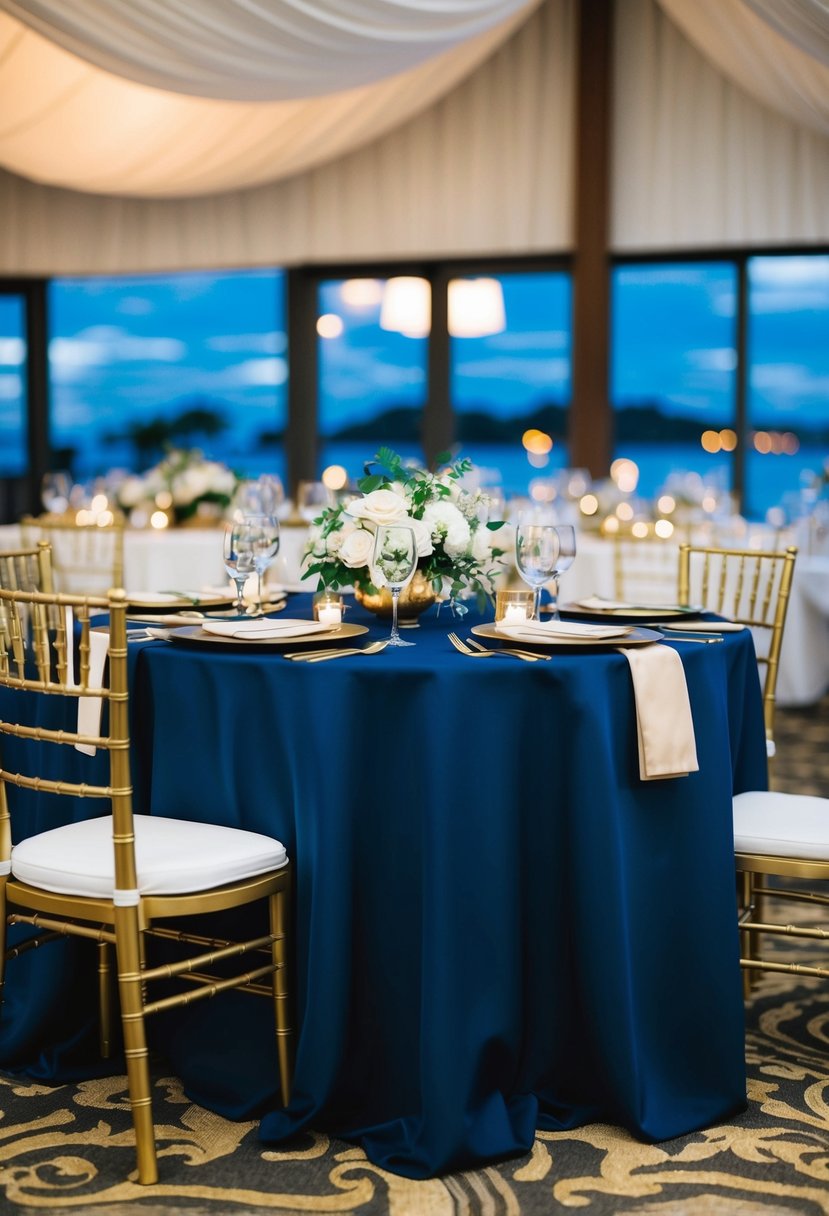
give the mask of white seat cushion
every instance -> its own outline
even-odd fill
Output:
[[[813,860],[829,860],[829,799],[776,792],[754,791],[739,794],[733,798],[733,818],[735,851],[786,857],[800,857]]]
[[[138,889],[141,895],[173,895],[205,890],[249,878],[287,865],[286,849],[278,840],[240,829],[152,816],[134,815],[134,828]],[[11,866],[14,878],[38,888],[61,894],[113,898],[114,868],[111,816],[66,825],[31,837],[13,847]]]

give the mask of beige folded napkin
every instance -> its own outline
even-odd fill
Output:
[[[583,639],[587,640],[610,639],[621,637],[631,632],[632,627],[628,625],[599,625],[556,620],[540,621],[528,620],[524,622],[513,624],[497,623],[495,627],[497,633],[508,638],[539,642],[554,642],[559,639]]]
[[[706,622],[692,621],[685,625],[674,623],[660,623],[658,627],[661,630],[674,630],[683,632],[704,633],[712,633],[735,632],[744,630],[746,626],[740,623],[726,621],[716,622],[704,621]]]
[[[335,632],[341,627],[311,620],[287,619],[278,621],[258,618],[250,621],[202,621],[201,626],[204,631],[214,635],[252,640],[263,640],[304,636],[319,633]]]
[[[109,641],[109,631],[90,630],[89,637],[90,647],[88,685],[90,689],[101,688]],[[100,735],[100,727],[103,699],[99,696],[84,696],[79,698],[77,730],[79,734],[96,736]],[[75,744],[75,750],[87,755],[94,756],[97,750],[93,745]]]
[[[636,648],[626,648],[622,650],[630,666],[633,683],[637,725],[640,777],[644,781],[684,776],[699,769],[691,709],[682,661],[677,651],[663,644]]]
[[[597,596],[592,596],[576,601],[577,606],[592,611],[641,611],[688,612],[695,611],[687,606],[665,603],[630,602],[616,601]]]

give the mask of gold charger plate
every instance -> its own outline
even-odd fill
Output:
[[[274,638],[238,638],[209,633],[203,630],[199,624],[170,630],[169,640],[173,642],[215,647],[284,649],[301,648],[308,646],[321,646],[333,648],[369,631],[365,625],[343,624],[337,629],[328,631]]]
[[[698,618],[705,610],[699,606],[691,606],[684,608],[677,606],[653,607],[601,608],[585,608],[576,603],[568,603],[560,606],[561,617],[587,622],[600,623],[614,621],[621,623],[643,620],[652,621],[678,621]],[[553,609],[542,605],[542,612],[549,613]]]
[[[494,623],[472,626],[471,632],[478,636],[499,642],[507,648],[511,645],[520,648],[536,646],[540,649],[561,648],[609,648],[647,645],[662,640],[663,635],[658,631],[641,627],[632,627],[628,633],[612,638],[569,638],[561,636],[548,640],[540,639],[536,641],[528,638],[509,638],[497,631]]]

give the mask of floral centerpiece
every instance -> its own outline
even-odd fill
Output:
[[[238,481],[236,474],[219,462],[206,459],[199,449],[172,449],[163,460],[142,474],[127,476],[117,489],[118,506],[127,514],[158,509],[171,512],[175,523],[183,523],[203,518],[206,522],[216,522],[228,508]]]
[[[366,467],[366,476],[357,484],[362,496],[324,510],[314,521],[303,559],[303,578],[318,575],[320,588],[333,590],[350,585],[363,594],[372,594],[385,583],[382,574],[371,567],[377,525],[403,523],[414,530],[418,555],[418,570],[437,595],[446,594],[454,611],[463,615],[467,610],[459,599],[473,593],[480,598],[493,595],[495,579],[502,573],[498,560],[505,551],[497,546],[496,536],[504,521],[488,522],[489,499],[483,491],[465,489],[462,482],[474,467],[468,459],[459,460],[434,473],[404,464],[399,454],[383,447]],[[449,458],[438,457],[438,464]]]

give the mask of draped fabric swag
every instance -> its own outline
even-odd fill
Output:
[[[784,245],[829,241],[829,138],[762,104],[722,73],[690,42],[663,9],[672,13],[676,0],[660,0],[661,9],[649,0],[622,0],[617,9],[613,151],[612,240],[618,251],[758,245]],[[724,11],[739,11],[743,0],[715,0]],[[697,11],[697,4],[684,0],[683,11]],[[778,42],[783,41],[770,29],[768,34]]]
[[[252,102],[164,91],[115,76],[86,61],[120,47],[111,24],[97,22],[93,51],[83,59],[16,21],[16,11],[41,29],[68,14],[61,40],[81,38],[81,17],[133,13],[140,30],[120,48],[136,63],[162,29],[151,21],[157,9],[186,26],[189,14],[236,8],[238,0],[137,0],[126,7],[101,0],[0,0],[0,97],[0,274],[110,273],[210,267],[558,252],[572,246],[572,145],[576,0],[535,0],[530,4],[451,0],[429,5],[364,1],[238,4],[254,13],[398,10],[399,16],[453,14],[459,24],[433,32],[438,42],[467,30],[468,39],[388,78],[324,96]],[[812,83],[829,69],[801,43],[821,47],[823,0],[617,0],[614,95],[612,245],[620,251],[742,244],[794,244],[829,240],[829,137],[822,132],[828,93]],[[172,90],[199,75],[213,79],[212,93],[231,91],[235,62],[244,55],[244,29],[224,48],[200,28],[190,53],[179,45],[157,60]],[[689,14],[709,14],[714,7],[722,30],[753,29],[742,42],[753,50],[766,99],[737,81],[737,70],[710,58],[686,29]],[[265,53],[254,54],[250,88],[273,89]],[[791,98],[797,95],[807,109],[795,120]],[[497,18],[501,24],[475,34],[471,27]],[[723,34],[720,43],[739,46],[742,37]],[[353,70],[360,57],[345,54],[343,66]],[[796,66],[806,60],[817,76]]]
[[[412,0],[265,0],[254,5],[247,0],[130,0],[125,5],[99,0],[0,0],[0,7],[53,43],[114,75],[148,86],[193,96],[248,101],[300,99],[354,88],[407,70],[490,29],[532,5],[526,0],[441,0],[438,4]]]
[[[757,100],[798,123],[829,136],[829,3],[823,7],[823,34],[815,21],[809,47],[804,47],[806,30],[800,22],[795,27],[797,42],[784,35],[782,27],[787,16],[794,20],[794,13],[815,0],[787,0],[788,9],[784,10],[778,0],[774,9],[764,0],[743,0],[737,4],[714,0],[659,0],[660,5],[674,23],[714,66]],[[772,25],[765,15],[777,18]]]
[[[183,199],[142,199],[99,196],[44,186],[0,170],[0,267],[11,273],[42,274],[109,273],[331,261],[439,257],[487,252],[521,255],[529,250],[566,250],[570,242],[573,108],[573,0],[548,0],[501,48],[446,97],[388,135],[316,168],[258,188]]]
[[[522,2],[507,22],[400,74],[325,96],[256,103],[188,97],[133,83],[96,68],[20,25],[14,18],[0,14],[0,165],[30,179],[92,193],[144,197],[170,197],[209,194],[277,180],[335,158],[395,128],[441,97],[486,59],[539,1]],[[178,6],[193,7],[192,0],[178,0]],[[132,15],[132,4],[116,11]],[[74,6],[64,6],[74,16]]]

